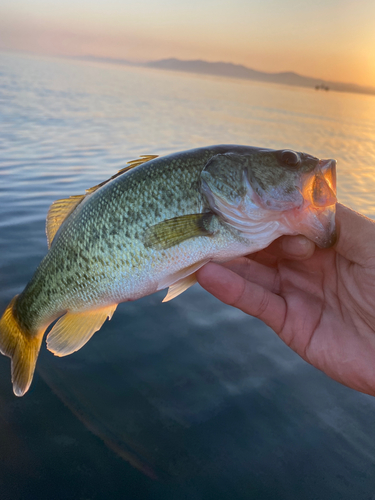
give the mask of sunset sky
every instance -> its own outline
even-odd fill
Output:
[[[375,87],[375,0],[191,0],[184,2],[171,0],[2,0],[0,6],[0,50],[17,50],[54,55],[92,55],[127,59],[133,61],[145,61],[171,57],[183,59],[200,59],[238,63],[262,71],[295,71],[301,74],[328,80],[356,83]]]

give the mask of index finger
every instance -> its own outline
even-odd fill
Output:
[[[286,313],[286,303],[282,297],[273,293],[269,290],[262,286],[245,279],[229,269],[214,263],[208,263],[196,272],[197,279],[201,286],[224,303],[237,308],[248,314],[261,319],[277,333],[281,331],[284,324]]]

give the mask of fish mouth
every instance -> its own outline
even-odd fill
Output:
[[[318,238],[317,245],[322,248],[329,248],[335,244],[337,239],[337,236],[335,220],[337,197],[336,174],[336,162],[333,158],[328,160],[320,160],[317,168],[319,169],[322,174],[324,181],[323,187],[321,187],[321,177],[316,175],[313,193],[313,199],[316,208],[322,205],[323,210],[320,214],[317,210],[317,216],[324,228],[323,234]]]
[[[336,161],[332,159],[328,160],[320,160],[317,166],[317,171],[314,178],[312,188],[312,202],[315,207],[322,207],[324,208],[333,205],[337,202],[336,193],[337,195],[336,184]]]
[[[328,248],[334,245],[337,238],[335,221],[336,205],[337,200],[336,193],[336,161],[332,159],[327,160],[320,160],[313,172],[305,181],[303,186],[302,193],[304,200],[303,204],[296,213],[296,226],[299,232],[311,240],[315,242],[318,247],[323,248]]]

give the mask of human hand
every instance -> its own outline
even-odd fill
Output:
[[[203,287],[223,302],[261,319],[275,331],[283,341],[305,360],[335,380],[354,389],[375,396],[375,222],[337,203],[336,222],[338,237],[336,244],[330,249],[319,249],[303,236],[285,236],[277,240],[266,249],[221,265],[210,263],[196,272],[198,281]]]

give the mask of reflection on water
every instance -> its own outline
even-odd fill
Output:
[[[1,491],[4,498],[66,498],[129,498],[174,499],[178,498],[337,499],[370,498],[374,487],[375,435],[373,428],[374,400],[337,384],[298,358],[262,323],[219,303],[197,286],[171,302],[161,305],[162,293],[120,306],[113,317],[78,354],[58,359],[43,348],[35,381],[27,396],[19,400],[11,394],[8,359],[0,358],[0,393]],[[199,77],[134,68],[0,54],[0,307],[2,311],[12,296],[20,292],[47,251],[43,220],[53,200],[81,192],[104,179],[141,154],[161,154],[216,143],[233,143],[278,148],[291,148],[338,161],[338,199],[375,218],[375,98],[368,96],[331,93],[207,77]]]

